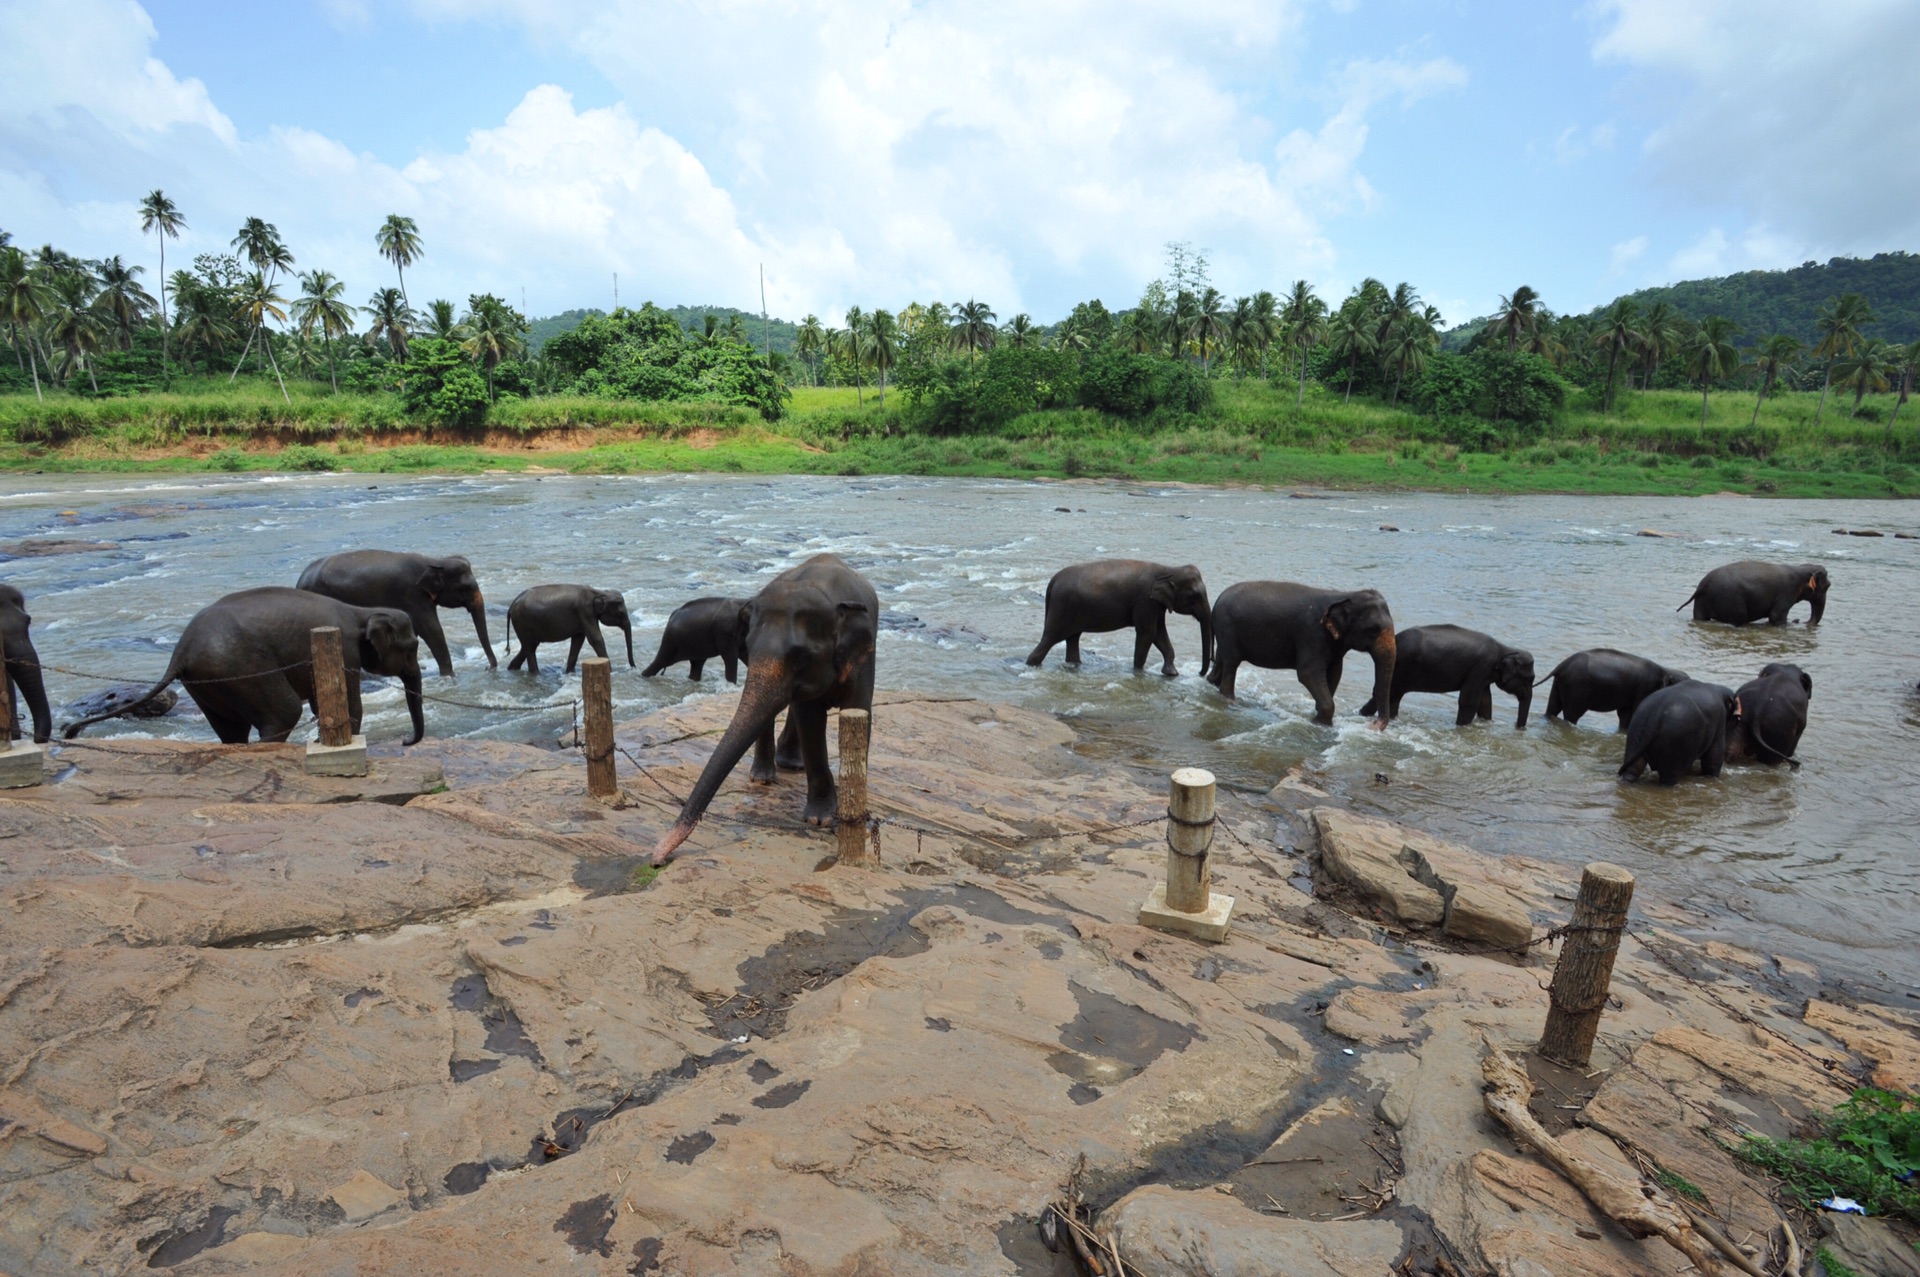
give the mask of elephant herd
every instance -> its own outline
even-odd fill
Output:
[[[1375,590],[1340,592],[1280,581],[1246,581],[1229,586],[1210,606],[1200,570],[1131,560],[1106,560],[1065,567],[1048,583],[1043,634],[1026,663],[1036,667],[1063,641],[1069,665],[1079,663],[1081,635],[1134,627],[1134,670],[1144,670],[1149,647],[1160,651],[1163,675],[1177,674],[1166,622],[1168,610],[1196,618],[1201,632],[1201,674],[1231,701],[1240,665],[1293,670],[1314,701],[1316,722],[1331,724],[1345,654],[1366,651],[1374,665],[1373,693],[1359,711],[1384,729],[1409,693],[1458,694],[1456,725],[1492,718],[1492,689],[1497,687],[1518,702],[1517,729],[1527,725],[1534,687],[1552,680],[1546,714],[1576,725],[1587,712],[1615,712],[1628,741],[1619,776],[1632,781],[1650,769],[1668,786],[1698,765],[1703,775],[1716,776],[1729,759],[1790,764],[1806,725],[1812,678],[1795,665],[1770,664],[1737,691],[1693,679],[1639,656],[1603,647],[1575,653],[1536,681],[1533,655],[1480,632],[1445,623],[1396,630],[1385,599]],[[1710,571],[1688,600],[1698,621],[1784,625],[1797,602],[1811,603],[1810,626],[1822,620],[1829,582],[1825,568],[1742,561]]]

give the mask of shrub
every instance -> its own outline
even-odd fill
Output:
[[[907,369],[900,384],[918,425],[936,434],[966,434],[991,430],[1030,412],[1072,404],[1080,386],[1071,352],[1033,347],[997,346],[979,358],[948,360]]]
[[[1551,421],[1565,406],[1569,387],[1540,356],[1522,352],[1509,353],[1493,349],[1483,349],[1474,356],[1483,390],[1476,402],[1480,415],[1529,427],[1537,427]]]
[[[1080,370],[1078,400],[1085,407],[1136,420],[1160,413],[1191,415],[1204,411],[1213,401],[1212,387],[1189,362],[1149,357],[1111,348],[1091,356]]]
[[[287,448],[279,455],[283,469],[322,472],[337,470],[337,463],[334,457],[318,448],[302,445]]]
[[[1465,416],[1471,413],[1484,387],[1474,360],[1455,354],[1442,353],[1432,356],[1420,378],[1409,388],[1408,395],[1418,410],[1430,416],[1445,418]]]
[[[485,424],[489,403],[485,381],[454,343],[434,338],[418,338],[411,344],[406,392],[403,401],[410,416],[422,417],[452,429],[473,430]]]

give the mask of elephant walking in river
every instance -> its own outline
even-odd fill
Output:
[[[1384,598],[1375,590],[1348,592],[1319,589],[1291,582],[1253,581],[1234,584],[1221,593],[1214,608],[1216,645],[1210,681],[1229,699],[1234,699],[1237,670],[1243,662],[1264,668],[1291,668],[1314,699],[1316,722],[1332,724],[1345,655],[1354,651],[1370,653],[1374,666],[1374,702],[1382,706],[1377,723],[1385,725],[1397,654],[1395,626]]]
[[[1717,567],[1702,578],[1695,591],[1676,611],[1692,603],[1694,621],[1717,621],[1739,626],[1763,620],[1774,626],[1786,626],[1789,612],[1799,601],[1810,603],[1809,627],[1821,622],[1830,584],[1828,571],[1819,565],[1786,565],[1747,560]]]
[[[1485,634],[1451,624],[1412,627],[1399,633],[1397,658],[1392,671],[1391,705],[1377,696],[1362,707],[1362,713],[1398,718],[1400,703],[1407,693],[1460,693],[1455,725],[1463,727],[1492,716],[1491,688],[1497,686],[1518,700],[1517,729],[1526,727],[1534,683],[1534,662],[1530,652],[1509,646]]]
[[[1740,708],[1740,719],[1729,742],[1728,759],[1736,761],[1750,760],[1771,766],[1785,761],[1796,772],[1801,764],[1793,757],[1808,722],[1812,678],[1795,664],[1769,663],[1760,670],[1756,678],[1741,686],[1736,693]]]
[[[698,681],[706,660],[720,658],[727,683],[737,682],[738,664],[746,659],[745,626],[747,599],[719,597],[693,599],[675,609],[668,620],[655,656],[641,674],[650,679],[669,666],[682,661],[689,662],[689,678]]]
[[[1150,646],[1158,649],[1163,658],[1163,675],[1176,676],[1175,655],[1165,623],[1168,610],[1197,618],[1201,632],[1201,675],[1209,673],[1213,647],[1213,623],[1205,583],[1197,566],[1172,567],[1138,560],[1101,560],[1066,567],[1055,574],[1048,585],[1042,638],[1026,659],[1029,666],[1039,667],[1053,647],[1064,640],[1068,665],[1080,664],[1080,638],[1085,633],[1109,632],[1131,626],[1135,633],[1133,669],[1143,671]]]
[[[555,584],[532,587],[516,596],[508,607],[509,636],[518,638],[522,650],[508,661],[510,672],[524,665],[530,673],[538,673],[537,650],[540,643],[566,641],[570,644],[564,672],[573,673],[583,643],[589,644],[597,657],[605,659],[608,653],[600,623],[610,624],[624,633],[630,669],[635,666],[632,644],[631,621],[623,596],[617,591],[598,590],[584,585]]]
[[[483,596],[468,559],[459,556],[443,557],[379,550],[360,550],[331,555],[313,562],[301,573],[297,587],[361,607],[390,607],[407,613],[418,636],[433,654],[441,677],[454,677],[452,657],[436,612],[439,608],[459,608],[469,613],[491,668],[499,666],[488,635]]]
[[[1613,649],[1599,648],[1578,652],[1566,658],[1539,682],[1553,681],[1545,712],[1547,718],[1563,717],[1568,724],[1576,724],[1587,712],[1617,712],[1620,731],[1626,731],[1637,706],[1654,691],[1686,681],[1689,675],[1638,656]]]
[[[1651,767],[1664,787],[1676,785],[1697,763],[1703,776],[1718,777],[1727,758],[1730,736],[1740,717],[1740,703],[1735,693],[1724,686],[1689,680],[1655,691],[1639,704],[1629,725],[1624,758],[1618,774],[1622,780],[1635,781]]]

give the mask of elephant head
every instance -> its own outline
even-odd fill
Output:
[[[748,665],[746,682],[733,718],[688,797],[679,818],[655,848],[654,862],[662,862],[689,836],[721,784],[756,740],[769,733],[779,712],[794,703],[820,700],[835,692],[850,693],[875,652],[876,620],[864,603],[838,599],[813,582],[777,580],[741,608],[740,621]]]
[[[1823,567],[1810,565],[1799,570],[1805,574],[1805,580],[1796,586],[1796,601],[1809,601],[1812,607],[1808,625],[1818,624],[1822,619],[1830,582],[1827,570]]]
[[[1507,649],[1495,662],[1492,675],[1493,683],[1516,698],[1519,705],[1516,727],[1526,727],[1535,679],[1534,661],[1530,652],[1518,649]]]
[[[398,609],[369,609],[359,639],[360,670],[399,678],[403,685],[413,732],[402,744],[410,746],[419,742],[424,736],[421,670],[418,657],[419,643],[410,618]]]
[[[1172,611],[1195,618],[1200,626],[1202,648],[1200,674],[1205,676],[1211,666],[1213,654],[1213,628],[1211,611],[1206,587],[1199,569],[1193,565],[1186,565],[1155,575],[1149,587],[1148,594],[1152,601]]]
[[[592,598],[592,609],[596,621],[613,626],[621,630],[625,636],[626,646],[630,668],[635,666],[632,644],[632,623],[623,595],[617,591],[594,590]]]
[[[1788,663],[1773,662],[1766,665],[1758,673],[1757,680],[1763,680],[1775,677],[1786,677],[1794,679],[1800,683],[1804,691],[1810,696],[1812,689],[1812,678],[1799,666]]]
[[[461,556],[429,559],[427,568],[418,583],[436,606],[462,609],[468,612],[491,665],[497,666],[497,659],[491,646],[485,614],[485,601],[468,559]]]
[[[1373,661],[1375,674],[1373,700],[1379,707],[1377,722],[1385,724],[1390,714],[1392,680],[1397,654],[1396,633],[1387,603],[1377,590],[1364,590],[1338,598],[1329,605],[1321,620],[1322,625],[1343,650],[1369,652]]]

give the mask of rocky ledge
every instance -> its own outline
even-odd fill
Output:
[[[882,824],[879,869],[834,867],[831,835],[798,827],[798,778],[764,790],[735,777],[675,865],[653,880],[642,862],[733,708],[718,696],[622,726],[622,800],[588,800],[579,755],[489,742],[430,742],[356,780],[304,777],[297,748],[114,744],[56,749],[45,784],[0,799],[0,1270],[235,1272],[1069,1273],[1073,1246],[1048,1252],[1034,1221],[1066,1191],[1086,1203],[1088,1230],[1135,1274],[1666,1274],[1681,1261],[1662,1239],[1637,1239],[1486,1114],[1482,1061],[1500,1049],[1531,1062],[1534,1113],[1560,1147],[1633,1181],[1657,1167],[1701,1189],[1704,1212],[1763,1268],[1785,1242],[1777,1200],[1715,1144],[1743,1129],[1782,1133],[1868,1076],[1911,1088],[1920,1035],[1914,1016],[1823,998],[1819,974],[1794,962],[1679,938],[1681,918],[1645,901],[1622,949],[1593,1070],[1575,1072],[1526,1055],[1547,1013],[1548,946],[1521,947],[1568,917],[1573,874],[1564,865],[1493,859],[1348,813],[1304,783],[1222,800],[1214,888],[1238,898],[1231,938],[1213,946],[1137,926],[1138,907],[1164,872],[1163,781],[1080,756],[1071,729],[1038,713],[974,701],[888,695],[876,706],[871,790]],[[1911,1254],[1880,1225],[1829,1242],[1861,1253]]]

